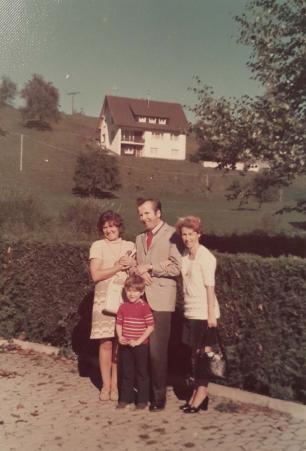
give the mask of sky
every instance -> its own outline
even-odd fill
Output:
[[[261,92],[258,83],[250,78],[251,74],[246,65],[250,50],[236,42],[238,28],[232,16],[243,13],[247,0],[0,0],[0,76],[9,76],[21,89],[34,73],[40,74],[59,90],[61,110],[71,113],[72,99],[71,92],[79,92],[74,97],[74,107],[76,111],[82,110],[89,116],[99,116],[105,94],[177,102],[189,106],[195,105],[196,99],[188,89],[193,83],[193,76],[197,74],[204,83],[213,87],[217,96],[239,97],[245,94],[253,96]]]

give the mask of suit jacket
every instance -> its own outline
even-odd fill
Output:
[[[152,276],[152,285],[146,286],[145,291],[147,300],[152,310],[159,311],[174,311],[176,302],[176,277],[179,276],[181,267],[181,253],[179,249],[179,241],[174,228],[168,224],[164,223],[154,236],[152,243],[148,251],[146,241],[146,231],[136,237],[136,255],[138,264],[145,264],[149,263],[153,265]]]

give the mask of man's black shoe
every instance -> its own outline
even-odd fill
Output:
[[[153,412],[158,412],[164,410],[165,408],[166,403],[164,399],[163,401],[156,402],[152,402],[149,408],[150,411]]]

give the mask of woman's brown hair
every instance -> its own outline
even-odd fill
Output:
[[[185,227],[189,228],[193,230],[201,235],[203,234],[203,225],[202,221],[199,217],[193,216],[189,216],[183,217],[178,220],[175,226],[178,234],[181,235],[182,228]]]
[[[118,227],[119,231],[119,236],[122,236],[122,234],[124,230],[124,225],[123,218],[117,213],[111,210],[107,210],[100,215],[97,225],[97,227],[99,234],[103,235],[103,228],[104,226],[107,222]]]

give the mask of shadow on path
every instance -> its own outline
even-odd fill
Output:
[[[91,326],[94,295],[94,290],[88,292],[81,302],[78,309],[78,313],[80,317],[78,322],[73,330],[71,340],[73,351],[78,355],[78,365],[79,375],[82,377],[89,377],[92,383],[100,390],[102,385],[98,360],[99,340],[90,339]]]
[[[177,398],[181,400],[186,400],[190,398],[192,391],[192,389],[187,382],[191,372],[190,363],[190,348],[182,343],[183,311],[177,310],[172,314],[171,331],[168,350],[168,378],[167,385],[173,387],[173,390]]]

